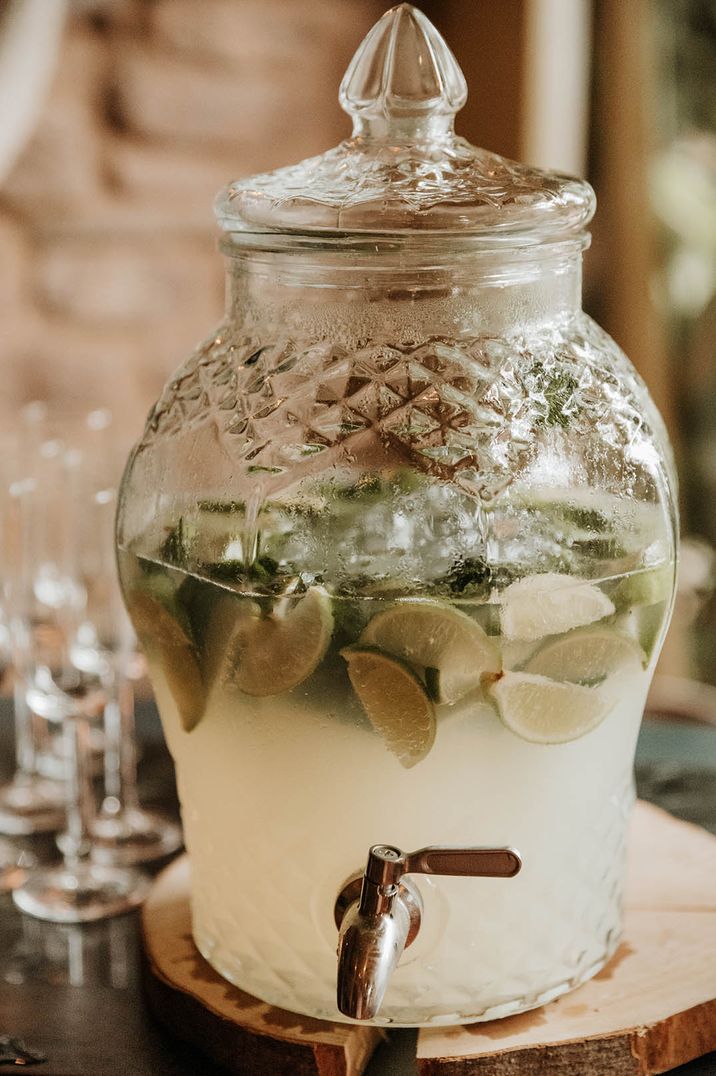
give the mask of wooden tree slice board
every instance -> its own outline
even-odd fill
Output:
[[[453,1028],[422,1029],[418,1042],[418,1070],[422,1076],[545,1076],[650,1076],[662,1073],[716,1049],[716,838],[701,828],[677,820],[659,808],[640,802],[634,813],[630,835],[624,939],[611,962],[597,976],[573,992],[541,1008],[498,1021]]]
[[[360,1076],[378,1043],[385,1038],[385,1033],[374,1027],[324,1022],[275,1008],[240,990],[217,973],[197,950],[192,937],[189,899],[190,869],[187,855],[175,859],[157,878],[142,911],[142,931],[146,959],[145,992],[154,1015],[181,1039],[189,1042],[239,1076]]]
[[[624,941],[610,964],[583,987],[537,1010],[501,1020],[461,1027],[420,1030],[416,1064],[422,1076],[611,1076],[653,1076],[716,1049],[716,839],[698,827],[678,821],[657,808],[639,802],[632,821]],[[170,1030],[240,1076],[360,1076],[383,1035],[379,1029],[313,1020],[270,1007],[231,985],[213,970],[195,949],[190,929],[188,860],[181,856],[158,877],[143,912],[147,996],[154,1013]]]

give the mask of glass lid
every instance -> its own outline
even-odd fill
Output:
[[[446,42],[422,12],[406,2],[386,12],[361,43],[346,72],[340,88],[340,104],[353,119],[353,136],[323,154],[277,170],[233,182],[219,194],[215,209],[220,226],[239,240],[268,233],[356,233],[390,235],[414,232],[473,236],[486,246],[523,245],[568,238],[584,229],[594,213],[595,201],[592,188],[583,180],[522,165],[472,145],[454,132],[454,116],[466,102],[467,88],[463,73]]]

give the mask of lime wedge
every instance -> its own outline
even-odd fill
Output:
[[[360,637],[360,644],[377,647],[402,660],[423,676],[428,668],[436,702],[452,704],[480,685],[483,678],[496,675],[501,671],[500,652],[494,640],[470,617],[448,605],[426,600],[398,604],[379,613],[371,619]]]
[[[435,740],[436,722],[434,707],[421,681],[411,669],[400,660],[371,647],[351,646],[340,651],[347,662],[349,678],[373,727],[383,738],[387,746],[405,768],[410,768],[426,757]]]
[[[570,683],[561,683],[539,675],[507,671],[489,690],[495,700],[503,723],[520,738],[534,743],[547,744],[558,744],[574,740],[586,734],[600,724],[611,710],[613,703],[603,697],[599,690]]]
[[[180,717],[183,729],[190,732],[202,718],[205,706],[205,692],[197,654],[188,624],[179,610],[170,581],[165,577],[152,577],[152,593],[144,589],[134,589],[126,595],[127,608],[139,640],[149,655],[157,658]],[[165,589],[160,579],[167,584]]]
[[[638,640],[638,644],[643,654],[643,664],[645,669],[653,658],[657,643],[661,643],[664,631],[666,607],[662,604],[643,606],[634,608],[620,617],[620,623],[622,631],[628,632],[633,639]]]
[[[592,626],[573,630],[568,634],[546,642],[527,662],[524,667],[525,672],[547,677],[553,680],[576,684],[595,685],[629,665],[638,671],[646,664],[645,653],[634,640],[619,632],[606,627]]]
[[[616,587],[613,593],[614,604],[618,610],[628,610],[636,606],[648,606],[663,602],[670,598],[674,586],[675,570],[673,563],[663,564],[639,571],[624,577]]]
[[[286,598],[267,616],[261,616],[258,605],[246,610],[236,623],[229,642],[222,677],[223,681],[252,696],[273,696],[291,690],[312,674],[325,655],[332,637],[333,623],[330,598],[324,587],[312,586],[301,599]]]
[[[674,563],[661,564],[639,571],[623,578],[612,593],[616,609],[624,614],[623,621],[624,625],[638,640],[644,655],[643,661],[645,668],[651,659],[657,644],[661,640],[664,627],[666,611],[673,591],[675,570]]]
[[[595,585],[568,575],[557,573],[543,573],[523,578],[509,585],[502,594],[501,620],[503,633],[510,639],[532,641],[595,622],[613,614],[615,610],[612,601]]]

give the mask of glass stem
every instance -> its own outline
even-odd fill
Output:
[[[14,688],[14,718],[16,753],[17,776],[21,778],[29,778],[33,776],[36,770],[36,751],[33,727],[33,715],[27,703],[25,696],[25,683],[18,678]]]
[[[62,848],[66,868],[75,871],[88,856],[91,846],[91,829],[95,814],[95,803],[91,772],[91,751],[89,722],[82,714],[75,714],[65,719],[64,729],[67,745],[68,777],[67,786],[67,821],[66,830],[62,837]]]
[[[138,804],[136,751],[135,746],[134,693],[130,680],[121,676],[110,694],[104,713],[105,749],[104,777],[106,810],[110,806],[106,801],[112,799],[112,813],[135,808]]]
[[[120,683],[119,692],[119,700],[122,723],[121,746],[122,801],[126,809],[133,809],[138,808],[138,787],[135,712],[135,699],[133,683],[125,676]]]
[[[121,761],[121,716],[119,702],[116,691],[113,690],[109,695],[108,700],[104,708],[103,719],[105,740],[104,745],[104,789],[105,801],[110,800],[115,801],[115,811],[122,798]]]

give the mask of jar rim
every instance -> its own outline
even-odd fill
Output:
[[[526,259],[559,258],[582,252],[591,245],[591,233],[584,229],[549,236],[541,235],[519,236],[495,233],[415,232],[366,232],[277,230],[257,231],[237,227],[222,230],[219,241],[220,250],[228,256],[237,256],[244,252],[282,253],[300,255],[356,256],[387,263],[391,258],[409,257],[419,264],[435,262],[443,267],[446,260],[471,259],[484,256],[505,261],[522,261]]]

